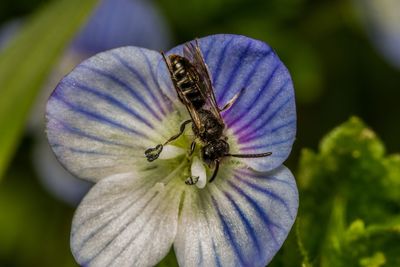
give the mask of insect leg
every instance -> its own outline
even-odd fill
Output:
[[[232,106],[238,99],[242,94],[244,92],[245,88],[242,88],[239,92],[234,95],[222,109],[219,109],[220,112],[227,110],[232,107]]]
[[[240,158],[251,158],[266,157],[272,155],[272,152],[264,152],[266,153],[252,154],[231,154],[229,153],[224,155],[224,156],[228,156]]]
[[[182,135],[185,129],[186,125],[192,122],[192,120],[186,120],[181,124],[179,133],[175,135],[170,138],[163,144],[158,144],[156,147],[147,149],[145,152],[145,156],[146,156],[148,161],[151,162],[157,159],[162,151],[164,146],[170,142],[177,139],[178,137]]]
[[[188,156],[190,157],[194,153],[196,146],[196,142],[194,141],[196,140],[192,141],[189,152]]]
[[[182,135],[185,129],[186,125],[192,122],[192,120],[187,120],[185,121],[181,124],[179,133],[173,136],[166,141],[163,145],[165,145],[172,141],[176,140],[178,137]]]
[[[219,168],[219,160],[216,160],[215,163],[216,164],[214,170],[213,174],[209,181],[209,183],[214,182],[212,181],[216,178]]]
[[[199,178],[199,176],[191,176],[186,179],[185,180],[185,184],[188,185],[194,185],[198,182]]]

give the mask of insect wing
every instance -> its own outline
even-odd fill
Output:
[[[189,60],[199,74],[200,90],[203,96],[207,101],[208,105],[210,106],[211,112],[213,112],[215,117],[219,119],[222,123],[223,122],[218,105],[217,104],[216,99],[213,88],[210,74],[201,52],[197,38],[195,41],[186,43],[183,48],[183,52],[184,56]]]
[[[193,123],[197,129],[198,130],[200,131],[202,126],[200,118],[198,113],[191,102],[181,91],[181,90],[174,85],[174,87],[177,93],[179,98],[185,106],[186,107],[191,118]],[[170,61],[168,56],[166,56],[162,51],[161,53],[165,62],[167,66],[167,68],[170,74],[171,79],[175,79],[174,78],[172,70],[173,69]]]

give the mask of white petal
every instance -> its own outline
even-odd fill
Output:
[[[75,177],[62,167],[54,155],[47,141],[42,133],[33,148],[33,162],[40,181],[47,190],[53,195],[59,199],[75,207],[76,207],[93,184]]]
[[[204,165],[202,161],[197,157],[193,157],[191,168],[191,175],[195,177],[199,177],[198,182],[197,180],[196,186],[201,189],[205,187],[207,180],[206,170]]]
[[[47,135],[50,143],[59,161],[72,173],[81,178],[96,182],[104,177],[123,172],[129,172],[133,166],[137,166],[139,161],[146,163],[144,152],[147,148],[166,141],[169,137],[176,133],[178,123],[172,120],[172,108],[169,101],[165,98],[157,85],[155,67],[153,63],[161,60],[161,55],[157,52],[135,47],[123,47],[101,53],[83,62],[61,81],[47,102]]]
[[[172,179],[182,171],[178,168],[163,180],[157,181],[150,176],[166,172],[162,170],[149,170],[149,177],[143,176],[142,179],[138,178],[138,174],[132,173],[117,174],[103,179],[93,187],[80,205],[74,217],[71,235],[71,248],[77,262],[84,266],[154,266],[168,253],[176,234],[180,196],[179,186],[172,183],[182,182],[178,179]]]
[[[269,263],[272,258],[282,245],[295,219],[298,206],[298,194],[295,182],[291,173],[286,167],[282,166],[273,171],[266,173],[259,173],[246,169],[236,170],[232,173],[222,169],[215,181],[207,185],[205,189],[191,192],[187,189],[180,216],[177,235],[174,247],[180,267],[197,266],[243,266],[262,267]]]
[[[184,154],[185,152],[185,150],[183,148],[172,145],[165,145],[160,155],[159,154],[159,159],[171,159],[179,156]]]

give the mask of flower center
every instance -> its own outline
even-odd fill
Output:
[[[182,161],[182,156],[184,156],[184,160],[188,162],[183,178],[185,184],[190,186],[194,185],[201,189],[205,187],[207,183],[207,174],[206,165],[201,159],[199,155],[201,149],[196,149],[195,147],[191,147],[185,150],[185,149],[179,146],[169,144],[164,146],[163,147],[161,152],[159,155],[158,159],[163,160],[177,160]],[[185,137],[181,139],[186,139]],[[194,142],[191,144],[195,144]]]
[[[232,161],[225,159],[224,155],[228,153],[231,146],[226,142],[227,138],[216,139],[206,143],[200,142],[192,128],[191,120],[184,120],[181,115],[182,113],[178,111],[172,113],[170,117],[160,125],[160,132],[164,132],[163,136],[169,137],[164,142],[146,150],[145,154],[149,162],[157,160],[165,161],[167,165],[184,164],[185,166],[181,176],[182,182],[189,186],[195,186],[201,189],[207,185],[207,183],[215,179],[218,173],[220,161],[224,167]],[[225,136],[230,136],[230,141],[235,140],[233,134],[226,129]],[[234,148],[237,144],[231,144]]]

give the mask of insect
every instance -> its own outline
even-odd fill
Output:
[[[193,185],[197,183],[199,179],[199,176],[192,176],[188,177],[185,181],[185,184],[189,185]]]
[[[214,170],[209,182],[212,182],[216,177],[218,173],[220,162],[224,157],[254,158],[270,156],[273,152],[268,152],[257,154],[231,154],[229,145],[227,141],[228,139],[224,134],[225,125],[220,112],[227,110],[233,105],[243,92],[244,88],[235,95],[223,108],[219,108],[217,104],[208,69],[203,57],[197,40],[186,43],[183,48],[183,56],[175,54],[167,56],[163,53],[161,53],[166,64],[179,99],[185,106],[191,118],[185,121],[181,124],[179,133],[171,137],[163,144],[158,144],[156,147],[147,149],[145,154],[149,162],[156,160],[159,156],[162,150],[165,145],[181,136],[185,130],[186,125],[192,123],[192,127],[195,137],[190,147],[189,156],[194,152],[196,145],[196,139],[200,141],[201,145],[201,155],[203,162],[210,167],[214,166]],[[198,177],[190,177],[184,182],[189,185],[197,184]]]

